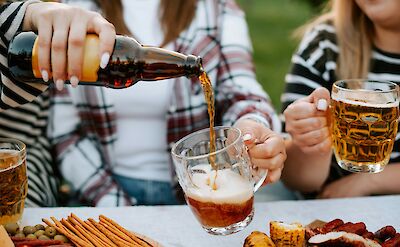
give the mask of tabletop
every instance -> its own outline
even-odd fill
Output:
[[[166,247],[191,247],[216,246],[221,247],[242,246],[246,236],[255,230],[269,233],[269,222],[273,220],[283,221],[288,223],[297,222],[307,224],[316,219],[327,221],[338,218],[348,221],[356,222],[363,221],[367,226],[367,230],[374,231],[386,225],[392,225],[400,232],[400,196],[383,196],[345,199],[290,201],[255,203],[255,215],[251,224],[241,232],[227,236],[213,236],[204,231],[194,217],[188,206],[142,206],[111,208],[90,208],[86,207],[76,208],[27,208],[23,214],[22,225],[35,224],[40,223],[42,218],[47,218],[54,216],[59,219],[68,215],[73,212],[83,219],[91,217],[97,219],[99,214],[103,214],[115,220],[127,229],[143,234],[159,242]]]

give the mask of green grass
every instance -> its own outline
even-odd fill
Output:
[[[258,80],[263,86],[270,96],[276,109],[280,110],[280,96],[284,87],[284,78],[290,67],[290,62],[291,56],[297,46],[299,41],[292,38],[292,32],[298,27],[306,22],[312,17],[313,13],[311,8],[305,1],[295,0],[237,0],[245,11],[253,44],[257,76]]]

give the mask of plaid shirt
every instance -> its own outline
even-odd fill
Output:
[[[174,42],[175,50],[185,54],[193,54],[203,58],[203,65],[213,84],[215,95],[216,125],[232,125],[240,118],[253,118],[276,130],[280,130],[280,124],[268,97],[256,80],[252,60],[251,45],[243,13],[238,7],[233,0],[199,0],[195,17],[188,29]],[[70,182],[81,200],[91,205],[102,206],[108,206],[131,205],[135,203],[135,198],[129,198],[113,179],[114,155],[114,144],[116,140],[116,127],[117,115],[112,102],[105,94],[103,88],[97,87],[85,87],[81,86],[76,89],[67,88],[61,92],[52,91],[51,123],[49,127],[49,134],[56,148],[56,152],[63,176]],[[209,127],[207,108],[201,86],[197,79],[178,78],[169,80],[173,84],[173,92],[168,110],[166,114],[167,124],[167,139],[170,146],[177,140],[194,131]],[[82,2],[88,5],[88,1],[67,1],[77,3]],[[170,173],[177,182],[172,168]]]

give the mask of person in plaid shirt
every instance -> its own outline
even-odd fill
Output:
[[[83,203],[95,206],[114,206],[138,204],[169,204],[178,203],[173,192],[177,184],[176,177],[170,161],[169,151],[174,142],[194,131],[209,127],[207,108],[201,86],[197,79],[178,78],[162,82],[140,82],[128,89],[120,90],[81,86],[77,88],[66,87],[60,91],[52,90],[51,122],[49,126],[49,134],[53,142],[62,174],[72,187],[74,195]],[[268,96],[256,80],[252,58],[252,50],[243,13],[233,0],[189,0],[113,1],[112,5],[106,3],[111,1],[68,0],[63,2],[97,10],[101,9],[103,13],[117,28],[117,32],[132,35],[141,43],[164,47],[186,54],[193,54],[203,58],[203,65],[212,82],[215,92],[215,125],[234,125],[241,129],[245,137],[253,164],[269,170],[266,182],[273,182],[279,179],[286,156],[283,139],[276,133],[280,131],[280,123]],[[161,17],[158,22],[160,12],[169,14]],[[178,28],[178,33],[171,35]],[[125,21],[120,21],[122,15]],[[173,13],[176,8],[179,12]]]

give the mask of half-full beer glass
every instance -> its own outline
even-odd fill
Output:
[[[184,191],[186,200],[193,213],[201,224],[204,229],[209,233],[217,235],[225,235],[234,233],[239,231],[246,227],[252,220],[253,214],[254,192],[260,187],[266,176],[266,171],[252,167],[239,129],[232,127],[215,127],[216,143],[216,152],[210,154],[210,133],[209,129],[200,130],[185,137],[175,144],[172,150],[172,154],[180,184]],[[215,157],[215,166],[211,165],[214,160]]]
[[[25,144],[20,141],[13,139],[0,138],[0,226],[9,223],[15,223],[20,220],[24,209],[25,198],[27,194],[27,190],[26,157],[26,149]]]
[[[334,153],[339,166],[344,169],[353,172],[365,172],[374,173],[382,171],[387,164],[390,158],[398,128],[399,108],[399,102],[398,98],[399,86],[391,82],[383,81],[360,80],[354,79],[352,80],[343,80],[335,82],[332,89],[332,99],[331,103],[332,119],[332,137]]]

